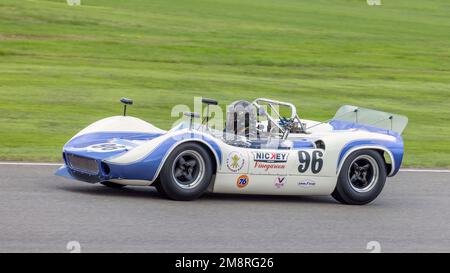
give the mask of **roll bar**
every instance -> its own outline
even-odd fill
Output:
[[[297,116],[296,107],[292,104],[287,102],[283,102],[265,98],[258,98],[254,100],[253,103],[257,108],[260,108],[261,107],[260,102],[267,103],[271,109],[275,109],[273,107],[273,105],[278,105],[285,106],[291,108],[291,118],[295,118]],[[275,113],[279,116],[281,117],[279,113],[275,110]]]
[[[306,134],[306,129],[302,123],[297,113],[296,108],[293,104],[286,102],[279,101],[265,98],[258,98],[253,101],[253,105],[257,108],[258,112],[259,113],[263,113],[266,115],[270,122],[271,122],[281,131],[283,135],[283,139],[287,139],[289,132],[290,134],[290,128],[284,128],[277,123],[274,118],[267,114],[261,106],[261,103],[266,103],[277,116],[281,119],[282,117],[279,112],[275,109],[274,105],[284,106],[290,108],[291,110],[291,115],[290,119],[291,119],[299,125],[302,132]]]

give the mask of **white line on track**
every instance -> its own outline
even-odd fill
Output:
[[[443,170],[435,169],[400,169],[400,172],[425,172],[442,173],[450,173],[450,170],[446,170],[442,169]]]
[[[32,162],[0,162],[0,165],[7,165],[26,166],[62,166],[62,163],[52,163]],[[404,169],[400,169],[400,172],[423,172],[442,173],[450,173],[450,170],[442,169],[416,169],[406,168]]]

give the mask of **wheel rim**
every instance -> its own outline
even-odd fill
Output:
[[[172,169],[172,175],[174,180],[179,187],[185,189],[191,189],[197,186],[202,180],[204,176],[205,168],[205,163],[203,157],[197,152],[193,150],[184,151],[177,156],[173,162]]]
[[[379,168],[376,160],[370,156],[366,155],[360,155],[353,160],[350,166],[348,173],[348,180],[353,190],[361,193],[370,191],[375,185],[378,180],[379,174]]]

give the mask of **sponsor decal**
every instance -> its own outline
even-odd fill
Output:
[[[254,160],[259,162],[276,163],[283,163],[287,162],[288,156],[289,154],[287,153],[271,152],[255,152],[254,155]]]
[[[307,188],[308,187],[312,187],[316,185],[316,182],[315,182],[311,180],[304,180],[306,181],[302,181],[298,182],[298,184],[299,186]]]
[[[246,175],[240,175],[237,179],[236,184],[238,188],[243,188],[248,185],[249,181],[249,177]]]
[[[283,187],[286,183],[287,179],[286,177],[276,177],[275,182],[275,188],[279,189]]]
[[[254,157],[254,163],[255,161],[254,168],[257,169],[262,169],[266,171],[270,169],[285,169],[286,165],[282,163],[286,163],[288,158],[289,153],[271,152],[255,152],[253,153]]]
[[[285,169],[286,165],[285,164],[275,163],[268,163],[260,162],[256,161],[254,167],[254,168],[261,169],[265,169],[263,170],[268,171],[270,169]]]
[[[227,167],[230,171],[234,172],[238,172],[239,171],[243,168],[245,161],[244,156],[238,152],[234,152],[234,151],[229,154],[228,155],[226,162],[227,163]]]

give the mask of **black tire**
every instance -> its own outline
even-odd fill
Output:
[[[379,195],[383,188],[387,177],[386,166],[383,158],[379,152],[372,150],[358,150],[349,155],[343,164],[339,174],[336,187],[332,195],[334,199],[344,204],[359,205],[364,205],[374,200]]]
[[[164,198],[169,198],[165,193],[161,186],[161,182],[159,178],[159,176],[152,186],[154,186],[156,189],[159,195]]]
[[[159,177],[159,182],[154,185],[161,195],[174,200],[187,201],[196,199],[205,193],[211,181],[213,173],[212,159],[207,151],[199,144],[191,142],[182,144],[175,148],[167,158],[161,170]]]
[[[105,182],[101,182],[101,184],[107,187],[111,188],[120,189],[126,186],[127,185],[124,185],[108,181],[103,181]]]

